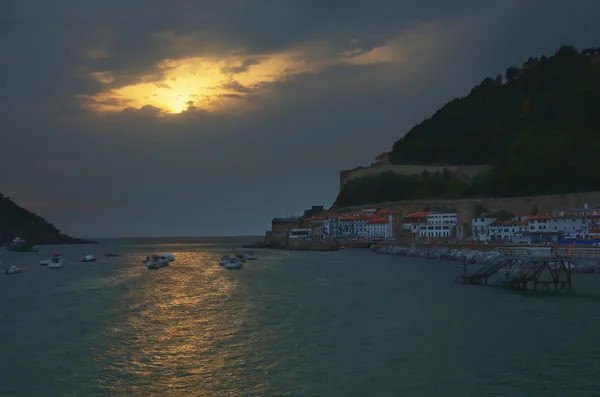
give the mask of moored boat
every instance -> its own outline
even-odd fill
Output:
[[[8,251],[17,252],[37,252],[38,250],[37,248],[27,243],[26,240],[20,237],[17,237],[12,240],[8,242],[5,243],[5,246]]]
[[[23,268],[15,266],[10,266],[9,268],[5,269],[4,270],[4,274],[8,274],[6,275],[13,274],[18,274],[23,272]]]
[[[50,262],[50,260],[42,260],[41,262],[40,260],[40,265],[43,266],[47,266]]]
[[[163,253],[162,256],[171,262],[175,261],[175,258],[173,254],[171,253]]]
[[[145,262],[144,260],[144,265],[149,269],[157,269],[163,267],[169,266],[170,261],[166,256],[162,255],[153,254],[151,257],[147,256]]]
[[[235,257],[231,257],[223,266],[227,269],[234,270],[241,269],[243,265],[244,262],[239,259],[240,258]]]
[[[245,255],[245,259],[250,260],[256,260],[258,259],[254,252],[255,251],[250,251]]]
[[[84,255],[86,256],[82,257],[81,262],[95,262],[97,258],[93,255]]]
[[[63,265],[63,260],[60,256],[60,254],[54,254],[47,266],[49,267],[47,268],[61,268]]]

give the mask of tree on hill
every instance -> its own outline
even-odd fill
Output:
[[[487,78],[473,88],[466,97],[452,100],[430,117],[414,127],[402,138],[394,143],[389,159],[392,164],[447,164],[451,165],[492,164],[491,172],[473,179],[469,188],[460,190],[465,196],[512,196],[600,190],[600,175],[597,171],[600,145],[600,60],[595,59],[600,55],[600,48],[578,51],[570,46],[562,46],[553,56],[536,58],[530,57],[521,69],[513,66],[506,69],[504,85],[501,78]],[[401,185],[409,183],[406,179],[401,182],[390,176],[381,176],[379,182],[355,181],[351,187],[356,195],[361,195],[358,184],[374,184],[389,197],[390,188],[382,186],[392,179]],[[410,181],[417,186],[404,196],[431,195],[435,190],[427,179],[422,176]],[[377,193],[370,192],[370,200],[379,200]],[[418,193],[423,183],[429,187]],[[346,194],[344,200],[357,201]],[[449,194],[445,184],[442,193]]]

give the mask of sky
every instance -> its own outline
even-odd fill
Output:
[[[270,228],[271,217],[298,214],[313,205],[331,206],[339,190],[339,170],[369,164],[377,154],[391,149],[392,143],[453,98],[464,96],[484,78],[504,72],[509,65],[521,66],[530,56],[552,55],[565,43],[580,49],[600,46],[600,3],[596,0],[511,0],[482,2],[478,0],[258,0],[103,0],[3,0],[0,5],[0,166],[0,192],[55,224],[63,233],[84,237],[259,235]]]

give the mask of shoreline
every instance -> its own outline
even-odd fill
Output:
[[[438,246],[423,244],[419,247],[415,246],[397,245],[386,245],[372,246],[371,251],[376,254],[395,256],[405,256],[415,258],[441,260],[473,264],[488,257],[493,250],[499,246],[486,246],[486,250],[481,247],[473,248],[461,247],[457,244],[456,248],[452,247]],[[572,270],[573,273],[596,274],[600,274],[600,260],[596,259],[576,259],[571,261],[576,265]]]

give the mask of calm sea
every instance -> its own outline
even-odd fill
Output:
[[[411,396],[475,396],[541,396],[590,397],[600,393],[600,275],[577,275],[572,296],[534,295],[452,283],[461,266],[457,263],[375,255],[366,250],[347,250],[321,253],[256,250],[259,260],[247,262],[241,271],[228,271],[217,265],[219,257],[242,244],[244,240],[168,239],[122,239],[91,246],[42,247],[41,253],[18,254],[0,251],[2,265],[27,265],[25,273],[18,275],[0,275],[0,396]],[[168,268],[150,271],[141,264],[142,257],[152,252],[172,252],[178,259]],[[55,252],[61,253],[68,260],[63,269],[48,269],[37,264]],[[85,253],[99,256],[97,263],[77,262]],[[103,255],[115,252],[121,255],[113,259]]]

